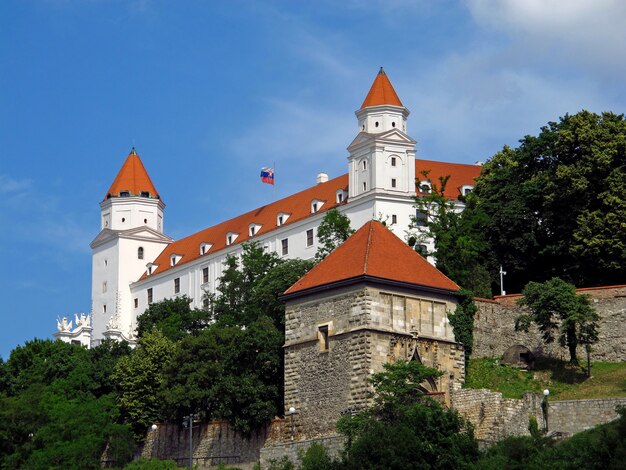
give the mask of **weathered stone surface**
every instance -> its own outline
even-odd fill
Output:
[[[616,410],[617,406],[626,406],[626,398],[615,398],[609,399],[570,400],[556,401],[549,401],[549,429],[569,433],[577,433],[594,427],[600,424],[606,423],[618,418],[618,414]]]
[[[543,341],[539,330],[533,325],[528,333],[516,332],[514,327],[516,318],[525,311],[516,303],[520,296],[512,295],[498,298],[493,301],[485,300],[476,300],[477,310],[474,323],[474,334],[473,357],[501,357],[510,346],[517,344],[525,345],[536,355],[547,355],[558,358],[569,359],[568,350],[559,346],[558,341],[547,345]],[[579,293],[590,295],[592,299],[592,304],[601,318],[599,326],[599,342],[592,346],[591,360],[617,362],[626,361],[626,285],[606,288],[578,289]],[[585,356],[585,350],[580,346],[579,351],[580,358]]]

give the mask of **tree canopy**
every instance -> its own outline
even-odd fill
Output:
[[[319,245],[315,258],[317,263],[323,259],[352,235],[355,231],[351,228],[349,218],[336,209],[332,209],[327,211],[317,230],[317,234]]]
[[[544,341],[548,343],[553,342],[557,331],[560,345],[568,347],[572,364],[577,362],[577,345],[582,344],[592,344],[598,341],[598,326],[599,316],[591,305],[589,296],[577,294],[575,287],[559,278],[554,278],[544,283],[529,282],[523,290],[523,297],[517,302],[521,305],[527,307],[530,313],[522,315],[516,319],[516,329],[527,331],[532,322],[536,323],[543,335]]]

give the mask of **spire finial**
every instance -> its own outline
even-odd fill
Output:
[[[135,147],[133,146],[131,150],[130,155],[137,155],[137,153]]]
[[[383,71],[383,66],[381,66],[379,72],[379,74],[385,74],[384,69]]]

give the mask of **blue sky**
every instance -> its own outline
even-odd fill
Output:
[[[410,109],[409,134],[417,140],[419,158],[468,163],[487,159],[505,145],[515,145],[524,134],[536,134],[547,122],[580,110],[624,112],[626,103],[626,3],[619,0],[517,1],[324,0],[316,1],[3,0],[0,4],[0,319],[0,353],[5,359],[12,348],[34,337],[52,337],[56,317],[90,310],[91,261],[89,244],[99,231],[99,203],[134,144],[166,205],[165,232],[176,239],[311,185],[321,170],[334,177],[347,171],[346,148],[358,131],[353,113],[360,106],[380,66],[384,67],[403,103]],[[277,187],[260,184],[259,168],[276,163]]]

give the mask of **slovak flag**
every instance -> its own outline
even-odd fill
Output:
[[[261,182],[269,184],[274,185],[274,172],[273,168],[264,167],[261,171]]]

